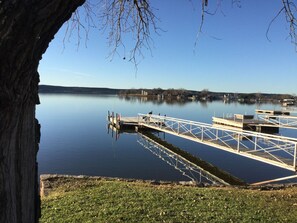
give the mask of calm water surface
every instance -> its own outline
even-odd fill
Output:
[[[139,100],[126,100],[113,96],[68,95],[40,94],[41,104],[37,109],[37,117],[41,125],[41,136],[40,149],[38,154],[39,170],[40,174],[48,173],[107,176],[112,177],[133,178],[157,180],[182,181],[189,179],[186,175],[142,146],[137,142],[140,137],[136,134],[122,133],[116,141],[115,135],[108,131],[106,118],[108,110],[118,112],[125,116],[135,116],[139,113],[145,113],[152,111],[156,114],[166,115],[179,118],[211,123],[213,115],[220,116],[237,113],[246,114],[254,114],[254,109],[280,109],[279,105],[268,104],[254,105],[241,104],[237,103],[225,104],[221,102],[204,103],[196,102],[190,102],[185,104],[152,102],[143,102]],[[292,172],[238,156],[207,146],[167,134],[159,133],[161,138],[222,169],[248,182],[253,182],[291,175]],[[297,137],[297,131],[280,132],[289,136]]]

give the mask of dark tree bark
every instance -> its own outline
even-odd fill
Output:
[[[0,3],[0,223],[38,222],[39,210],[39,195],[38,191],[36,155],[37,155],[39,139],[39,126],[35,116],[35,105],[39,103],[38,92],[39,75],[37,71],[39,62],[52,39],[64,22],[68,20],[77,7],[84,3],[85,0],[2,0]]]

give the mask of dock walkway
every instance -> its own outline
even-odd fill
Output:
[[[186,139],[213,147],[242,156],[256,160],[296,172],[297,152],[297,139],[289,137],[244,130],[224,125],[213,125],[205,123],[163,116],[149,114],[138,114],[138,116],[133,118],[124,118],[124,117],[109,115],[108,120],[115,126],[119,125],[120,128],[130,126],[141,128],[147,128],[167,133]]]

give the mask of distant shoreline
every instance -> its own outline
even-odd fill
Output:
[[[103,88],[83,87],[71,87],[59,86],[43,85],[39,85],[39,93],[59,94],[91,94],[110,95],[117,95],[122,90],[120,89]]]
[[[296,95],[285,94],[263,93],[257,92],[259,93],[217,92],[212,92],[205,89],[201,91],[196,91],[184,89],[163,89],[159,88],[151,89],[119,89],[107,88],[85,87],[71,87],[61,86],[43,85],[39,85],[39,93],[56,94],[73,94],[106,95],[117,95],[123,97],[131,97],[146,98],[150,100],[191,101],[206,101],[221,100],[229,102],[237,101],[241,103],[256,103],[269,102],[278,103],[288,99],[297,101]]]

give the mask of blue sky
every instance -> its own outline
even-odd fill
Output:
[[[164,30],[156,34],[152,33],[153,42],[151,46],[152,53],[143,49],[144,58],[140,57],[137,73],[133,64],[127,60],[123,60],[123,56],[128,57],[127,49],[131,44],[131,39],[125,38],[126,52],[119,47],[119,55],[115,55],[112,60],[109,56],[110,49],[108,45],[107,34],[97,29],[90,30],[89,39],[86,47],[83,39],[77,48],[77,42],[74,37],[62,44],[65,33],[65,26],[58,32],[44,55],[39,67],[39,71],[42,84],[69,86],[101,87],[118,88],[182,88],[194,90],[206,89],[213,91],[278,93],[297,94],[297,54],[288,36],[288,26],[285,22],[284,16],[280,16],[271,26],[269,34],[270,42],[266,37],[266,31],[270,22],[278,12],[281,7],[281,0],[241,0],[241,7],[232,6],[231,0],[222,1],[222,14],[219,10],[215,16],[206,16],[203,28],[203,33],[199,35],[197,46],[195,47],[196,36],[198,32],[200,23],[200,0],[151,0],[152,7],[156,8],[155,13],[159,18],[158,26]],[[216,8],[210,4],[209,9]]]

